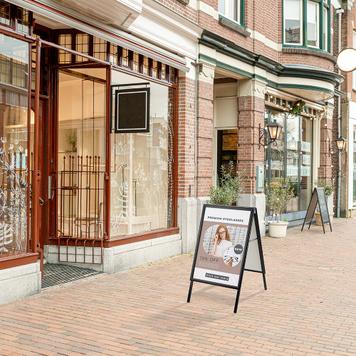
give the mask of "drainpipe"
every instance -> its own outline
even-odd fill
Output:
[[[194,163],[195,167],[194,174],[194,196],[196,200],[198,197],[198,127],[199,121],[198,123],[199,107],[199,78],[201,67],[201,66],[198,61],[197,63],[196,61],[195,68],[195,115],[194,136]]]
[[[338,161],[337,184],[337,196],[336,217],[338,218],[340,217],[341,195],[341,173],[342,165],[341,158],[342,152],[338,150]],[[342,28],[342,15],[344,11],[341,7],[335,11],[338,16],[338,54],[341,50],[342,46],[341,34]],[[342,126],[341,103],[341,95],[338,95],[338,99],[337,120],[337,137],[341,137]],[[341,91],[341,82],[338,87],[339,91]],[[337,73],[341,74],[340,68]]]

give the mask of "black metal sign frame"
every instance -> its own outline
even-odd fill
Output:
[[[195,282],[203,283],[237,290],[234,308],[234,313],[237,313],[240,294],[242,286],[244,271],[256,272],[262,274],[263,280],[264,290],[267,290],[266,273],[265,265],[264,261],[261,237],[259,226],[257,208],[241,207],[220,206],[218,205],[204,204],[202,212],[198,235],[196,247],[190,277],[190,284],[187,299],[187,303],[190,303],[194,281]],[[196,266],[199,248],[201,240],[202,231],[206,208],[226,209],[230,209],[240,211],[249,211],[250,214],[245,243],[244,253],[242,257],[242,261],[241,270],[237,286],[232,286],[220,283],[194,278],[194,273]],[[250,237],[253,223],[255,224],[256,238],[258,246],[258,250],[260,261],[261,270],[245,269],[246,260],[248,255],[248,250],[250,241]]]
[[[317,205],[319,207],[321,222],[322,220],[322,228],[325,235],[325,224],[329,223],[330,230],[332,233],[332,227],[330,219],[329,211],[326,198],[325,191],[323,187],[316,187],[313,191],[303,223],[301,231],[303,231],[305,224],[309,222],[308,230],[310,229],[314,216]],[[324,202],[324,204],[321,204],[322,199]]]
[[[143,83],[119,84],[115,85],[111,85],[111,106],[110,104],[111,127],[110,129],[111,133],[138,133],[142,132],[147,133],[150,129],[150,82],[141,82]],[[128,128],[120,128],[119,119],[119,95],[125,95],[134,94],[141,93],[145,94],[146,107],[145,118],[145,123],[144,127]]]

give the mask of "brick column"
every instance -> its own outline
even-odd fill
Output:
[[[248,194],[254,194],[256,191],[256,165],[264,165],[264,148],[263,146],[259,148],[259,127],[264,128],[264,122],[265,108],[264,99],[265,85],[254,80],[250,80],[245,83],[240,85],[240,93],[242,94],[238,99],[238,153],[237,157],[238,161],[237,167],[238,171],[242,173],[244,177],[244,182],[243,193]]]
[[[214,107],[213,108],[214,74],[215,68],[213,65],[202,63],[200,66],[199,74],[198,93],[198,109],[197,118],[198,122],[197,143],[197,193],[198,197],[203,197],[208,196],[210,187],[213,183],[213,129]]]
[[[319,180],[325,181],[331,183],[332,179],[333,165],[333,161],[331,151],[335,154],[337,150],[335,145],[335,141],[333,135],[333,119],[334,105],[329,103],[326,107],[326,110],[321,120],[320,125],[320,165],[318,171],[318,176]]]
[[[196,125],[195,101],[196,95],[195,80],[190,78],[184,73],[180,73],[179,79],[178,108],[178,197],[183,198],[194,196],[195,190],[195,181],[194,177],[195,171],[195,167],[194,163],[195,159],[195,153],[194,149],[195,141],[195,123]]]

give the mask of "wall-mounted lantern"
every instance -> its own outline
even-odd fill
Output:
[[[344,151],[344,150],[346,146],[346,140],[341,136],[334,142],[336,142],[337,148],[339,151],[340,152]]]
[[[261,128],[261,125],[259,125],[259,149],[263,146],[267,146],[273,143],[276,143],[276,141],[279,137],[280,134],[282,130],[282,126],[277,123],[275,119],[273,122],[267,124],[266,128]]]

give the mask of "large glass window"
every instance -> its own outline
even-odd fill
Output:
[[[284,42],[287,44],[302,44],[302,0],[285,0],[284,5],[284,18],[285,38]]]
[[[140,233],[152,230],[166,228],[170,226],[172,219],[172,163],[173,152],[172,139],[173,135],[172,126],[172,96],[169,88],[155,83],[148,83],[150,89],[150,131],[139,133],[111,133],[111,237],[122,235]],[[137,78],[113,71],[112,76],[112,84],[118,85],[127,84],[147,83]]]
[[[228,18],[237,22],[241,24],[242,23],[241,14],[241,1],[244,1],[242,0],[219,0],[219,5],[218,3],[219,9],[219,13]]]
[[[352,74],[352,87],[355,91],[356,89],[356,71],[353,71]],[[353,48],[356,49],[356,31],[353,31]]]
[[[284,0],[283,4],[284,6],[284,35],[283,43],[286,45],[295,45],[312,47],[328,51],[330,51],[330,0]]]
[[[29,168],[30,161],[28,151],[29,147],[28,102],[29,45],[22,41],[0,34],[0,256],[23,253],[27,251],[27,234],[29,230],[27,219],[28,210],[27,199]]]
[[[356,127],[354,124],[353,129],[353,205],[355,208],[356,204]]]
[[[268,185],[275,180],[281,178],[289,180],[293,189],[294,197],[288,203],[286,212],[291,213],[306,210],[309,202],[312,189],[312,143],[313,129],[311,120],[304,117],[287,113],[279,112],[275,110],[267,110],[265,116],[265,123],[271,122],[275,120],[282,126],[282,132],[277,142],[266,147],[265,157],[266,183]]]

